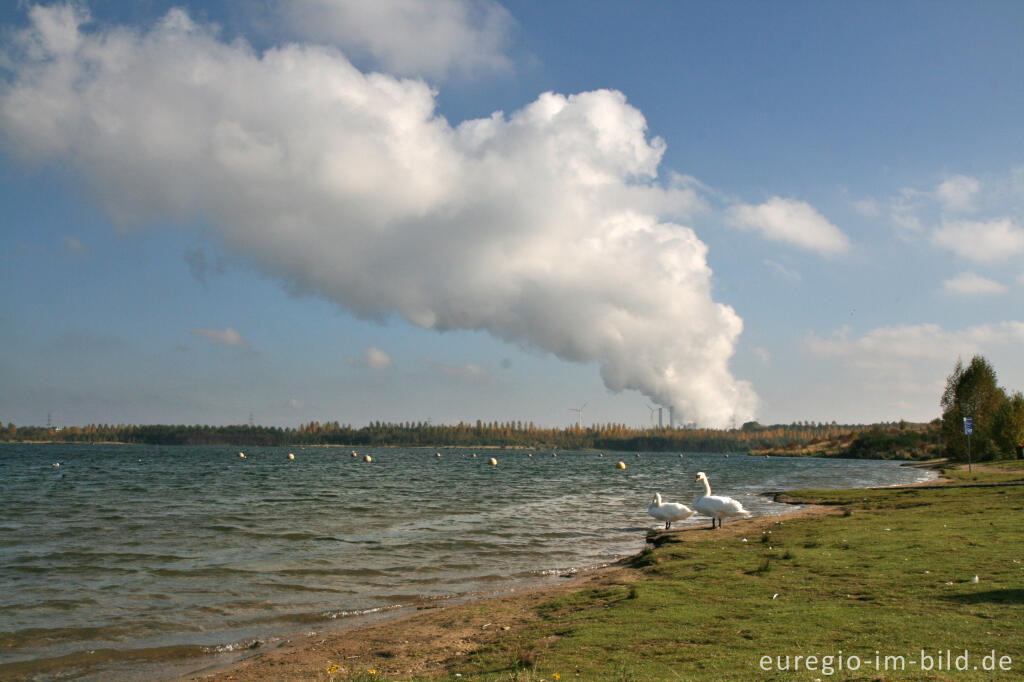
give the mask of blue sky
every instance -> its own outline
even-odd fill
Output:
[[[1024,6],[1015,2],[500,3],[479,1],[346,3],[327,0],[250,3],[96,2],[69,4],[4,3],[0,11],[0,420],[20,424],[63,423],[261,423],[516,420],[564,426],[584,403],[584,422],[651,423],[650,405],[675,406],[681,420],[721,426],[744,422],[927,420],[938,416],[941,389],[957,358],[983,353],[1009,390],[1024,390],[1024,125]]]

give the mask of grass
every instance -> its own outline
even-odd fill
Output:
[[[534,622],[513,637],[452,663],[463,680],[509,681],[570,680],[746,680],[757,679],[964,680],[1019,679],[1024,668],[1024,512],[1024,486],[790,492],[789,499],[836,506],[827,516],[774,521],[761,519],[745,527],[746,540],[728,531],[697,530],[680,533],[637,557],[635,579],[628,584],[574,593],[545,604]],[[966,650],[978,670],[920,673],[921,651],[929,656],[950,649],[954,658]],[[818,655],[817,671],[766,672],[759,667],[762,656]],[[820,656],[856,656],[864,664],[860,671],[837,670],[823,675]],[[1012,658],[1012,671],[984,671],[982,657],[991,653]],[[1024,467],[1006,465],[990,474],[1021,478]],[[881,667],[891,655],[889,671],[873,669],[876,653]]]
[[[966,465],[953,467],[943,470],[943,475],[959,483],[984,483],[1024,481],[1024,460],[1002,460],[991,462],[980,462],[973,465],[973,472],[969,472]]]

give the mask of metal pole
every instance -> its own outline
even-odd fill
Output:
[[[967,437],[967,445],[969,465],[969,473],[973,473],[970,442],[970,437],[973,431],[973,419],[968,417],[964,417],[963,420],[964,432]]]
[[[971,458],[970,433],[967,434],[968,448],[969,469],[969,473],[972,473],[972,460]]]

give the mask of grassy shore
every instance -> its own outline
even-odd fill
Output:
[[[466,604],[325,639],[317,644],[265,653],[219,674],[217,679],[301,679],[372,680],[423,679],[547,682],[554,680],[751,680],[755,679],[960,680],[1021,679],[1024,663],[1024,491],[1024,462],[979,466],[971,475],[951,467],[945,486],[892,489],[789,492],[784,498],[810,506],[793,516],[737,521],[716,532],[698,528],[650,535],[650,546],[627,566],[585,579],[566,589]]]

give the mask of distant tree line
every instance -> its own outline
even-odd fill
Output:
[[[909,424],[903,421],[862,425],[805,422],[771,425],[748,422],[738,429],[640,428],[613,423],[560,428],[538,427],[533,422],[499,421],[437,425],[426,422],[389,423],[376,421],[360,428],[334,421],[314,422],[290,428],[249,425],[119,425],[97,424],[61,428],[8,424],[0,429],[0,441],[97,443],[108,442],[162,445],[225,445],[254,446],[329,445],[426,447],[433,446],[587,449],[634,451],[738,452],[766,449],[797,451],[801,447],[830,441],[844,445],[839,457],[922,459],[940,454],[959,460],[967,460],[967,441],[962,419],[972,418],[971,455],[977,461],[1024,456],[1024,396],[1020,391],[1008,393],[997,385],[995,369],[981,356],[975,356],[966,368],[959,360],[948,379],[941,399],[942,417],[928,424]]]
[[[765,426],[752,421],[737,429],[639,428],[618,424],[600,424],[582,428],[577,425],[563,428],[538,427],[529,421],[478,422],[447,425],[418,422],[388,423],[376,421],[359,428],[333,421],[310,423],[291,428],[244,425],[215,426],[203,425],[115,425],[99,424],[59,428],[8,425],[7,430],[0,430],[0,440],[38,442],[48,441],[86,443],[110,442],[163,445],[221,445],[280,446],[301,445],[518,447],[525,448],[594,449],[636,451],[737,452],[770,447],[786,447],[855,435],[873,429],[896,425],[846,425],[805,422]]]
[[[998,386],[996,371],[983,356],[976,355],[966,367],[958,359],[952,374],[948,376],[945,389],[940,402],[942,409],[942,438],[944,454],[953,459],[964,460],[968,459],[968,438],[964,426],[964,418],[972,420],[972,432],[970,436],[970,457],[976,461],[1009,458],[1024,458],[1024,395],[1019,391],[1010,393]]]

